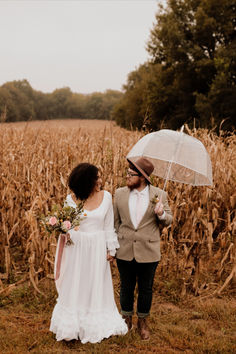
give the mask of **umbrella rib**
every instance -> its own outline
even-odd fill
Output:
[[[155,167],[154,174],[164,179],[164,186],[162,190],[161,199],[166,188],[168,180],[194,185],[212,185],[212,168],[210,158],[203,144],[197,139],[183,133],[184,126],[182,126],[180,132],[176,132],[168,130],[162,130],[148,134],[140,139],[131,150],[127,156],[128,157],[135,160],[142,156],[143,157],[151,160]]]
[[[182,166],[187,169],[191,170],[200,175],[206,177],[205,175],[199,172],[199,171],[192,167],[190,169],[187,165],[180,163],[176,162],[172,160],[170,160],[158,158],[158,160],[165,162],[168,162],[168,164],[172,164],[173,162],[181,166]],[[154,157],[145,153],[143,156],[144,157],[152,159]]]

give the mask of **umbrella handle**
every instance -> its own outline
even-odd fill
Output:
[[[165,189],[162,189],[160,197],[159,202],[162,203],[163,196],[164,190]]]
[[[163,191],[162,189],[162,191],[159,202],[162,203]]]

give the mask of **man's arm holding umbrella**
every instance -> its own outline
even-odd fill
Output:
[[[168,203],[167,197],[167,193],[163,191],[160,199],[157,203],[155,207],[154,211],[158,218],[163,224],[165,226],[167,226],[171,224],[173,218],[171,210]]]

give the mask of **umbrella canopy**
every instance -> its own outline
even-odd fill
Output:
[[[193,186],[212,185],[212,168],[210,158],[203,144],[197,139],[182,132],[182,130],[179,132],[165,129],[148,134],[139,140],[130,151],[127,156],[128,159],[135,162],[139,157],[145,157],[153,163],[154,167],[153,174],[165,179],[193,185]]]

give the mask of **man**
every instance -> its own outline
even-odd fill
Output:
[[[132,317],[134,313],[133,307],[134,303],[134,292],[137,281],[138,287],[137,313],[138,317],[138,332],[143,340],[148,340],[150,337],[150,333],[147,323],[147,317],[149,316],[152,299],[152,289],[154,277],[157,265],[160,260],[160,235],[159,224],[161,223],[166,226],[172,223],[172,216],[171,211],[168,205],[167,194],[160,189],[151,185],[150,176],[154,168],[153,164],[145,158],[139,158],[135,163],[128,160],[129,164],[129,168],[127,174],[127,186],[116,190],[114,201],[114,210],[115,226],[118,236],[120,247],[117,251],[117,264],[120,275],[121,284],[120,297],[121,311],[130,331],[132,328]]]

